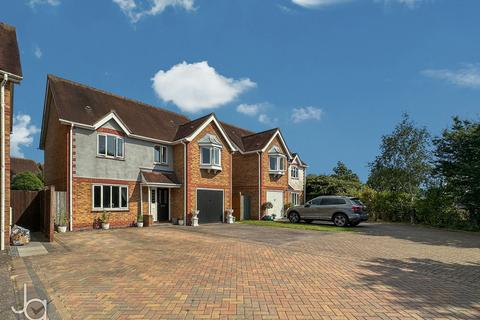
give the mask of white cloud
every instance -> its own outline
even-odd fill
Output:
[[[319,8],[324,7],[341,4],[349,2],[357,1],[359,0],[290,0],[294,3],[300,6],[307,8]],[[414,8],[420,4],[429,1],[434,1],[432,0],[374,0],[374,2],[378,3],[393,4],[397,4],[404,5],[410,8]]]
[[[480,89],[480,64],[469,64],[461,68],[456,70],[442,69],[428,69],[421,72],[424,76],[446,81],[457,86],[464,87]]]
[[[40,59],[43,55],[43,53],[38,45],[36,45],[34,49],[34,54],[37,59]]]
[[[228,78],[218,73],[214,68],[209,66],[207,61],[190,64],[183,62],[174,66],[169,70],[165,71],[161,70],[157,72],[153,78],[153,88],[155,92],[162,100],[176,104],[183,111],[195,113],[207,109],[217,108],[233,101],[242,93],[248,89],[256,87],[256,83],[247,78],[236,80],[237,79]]]
[[[263,113],[258,116],[258,121],[263,124],[270,125],[275,125],[278,121],[278,119],[276,118],[272,118],[268,115]]]
[[[291,118],[294,123],[299,123],[308,120],[320,120],[323,113],[322,109],[309,106],[307,107],[294,108],[292,113]]]
[[[31,116],[24,114],[19,114],[14,117],[13,122],[13,131],[11,137],[11,155],[17,157],[23,157],[24,154],[20,148],[32,146],[34,135],[40,131],[35,125],[31,124]]]
[[[194,0],[153,0],[147,1],[143,0],[113,0],[114,3],[118,5],[124,14],[129,18],[132,23],[136,23],[141,19],[146,16],[154,16],[163,12],[169,6],[182,8],[188,11],[194,10]]]
[[[44,5],[57,6],[61,4],[61,1],[59,0],[29,0],[27,4],[31,7],[33,8],[37,5]]]
[[[259,113],[264,111],[270,107],[269,103],[263,102],[265,103],[247,104],[241,104],[236,107],[237,112],[242,113],[249,116],[254,116],[258,114]]]
[[[290,0],[294,3],[300,6],[307,8],[316,8],[334,5],[351,1],[352,0]]]

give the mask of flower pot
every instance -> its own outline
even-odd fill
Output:
[[[137,226],[138,228],[142,228],[143,226],[143,222],[137,222]]]
[[[151,215],[143,215],[143,223],[145,227],[151,227],[149,226],[153,225],[153,216]]]
[[[178,219],[178,225],[184,225],[184,220],[182,219]]]
[[[102,223],[102,225],[101,225],[103,230],[108,230],[110,226],[109,223]]]
[[[65,233],[67,230],[67,226],[57,226],[57,231],[60,233]]]

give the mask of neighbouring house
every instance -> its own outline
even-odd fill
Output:
[[[12,157],[11,158],[10,179],[12,180],[15,176],[21,173],[26,172],[32,172],[36,174],[43,172],[42,171],[42,165],[35,162],[35,161],[31,159]]]
[[[13,125],[12,119],[14,104],[14,86],[22,81],[22,71],[19,51],[16,33],[16,29],[14,27],[4,23],[0,23],[0,103],[1,107],[0,116],[0,135],[1,139],[0,146],[0,161],[1,165],[0,176],[1,185],[0,189],[1,203],[0,214],[1,231],[0,240],[0,250],[4,250],[7,244],[9,244],[11,219],[10,210],[10,137]]]
[[[199,210],[199,223],[225,221],[225,209],[240,210],[240,197],[249,193],[249,215],[243,207],[242,219],[257,219],[268,211],[261,209],[260,204],[270,200],[275,206],[267,212],[281,212],[283,204],[288,200],[288,178],[286,172],[288,161],[292,158],[279,129],[255,133],[220,122],[213,113],[193,120],[182,115],[55,76],[49,74],[47,81],[40,143],[40,147],[44,152],[44,177],[46,185],[54,185],[57,191],[67,191],[67,207],[70,230],[95,228],[98,224],[98,219],[104,210],[110,212],[110,224],[114,227],[134,225],[138,215],[150,215],[155,222],[165,221],[190,223],[192,211]],[[242,203],[248,203],[243,196]]]
[[[288,179],[289,193],[289,203],[293,206],[297,205],[301,205],[305,203],[306,191],[305,193],[306,183],[306,175],[307,163],[303,162],[297,153],[292,153],[292,158],[289,162],[289,175]]]
[[[253,132],[223,123],[224,128],[238,150],[233,156],[233,205],[234,213],[237,219],[260,219],[266,214],[270,215],[275,214],[277,220],[283,217],[284,206],[288,201],[288,177],[287,170],[288,162],[293,158],[279,129],[277,128],[258,133]],[[265,203],[271,203],[273,208],[267,208]]]

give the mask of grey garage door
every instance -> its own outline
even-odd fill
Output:
[[[198,217],[199,219],[199,223],[219,222],[223,222],[223,191],[213,190],[197,190],[197,208],[200,212]]]

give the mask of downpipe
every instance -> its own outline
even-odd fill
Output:
[[[73,176],[72,178],[73,170],[73,149],[72,151],[73,143],[73,129],[74,125],[72,123],[70,127],[69,142],[69,174],[69,231],[73,231],[73,189],[72,191],[73,185]]]
[[[5,251],[5,226],[6,194],[5,196],[6,183],[5,174],[6,170],[5,157],[6,159],[5,150],[5,87],[7,83],[8,79],[8,75],[4,73],[3,79],[1,83],[1,90],[0,95],[1,103],[1,126],[0,130],[1,138],[1,163],[1,201],[1,224],[0,228],[1,230],[0,251]]]

